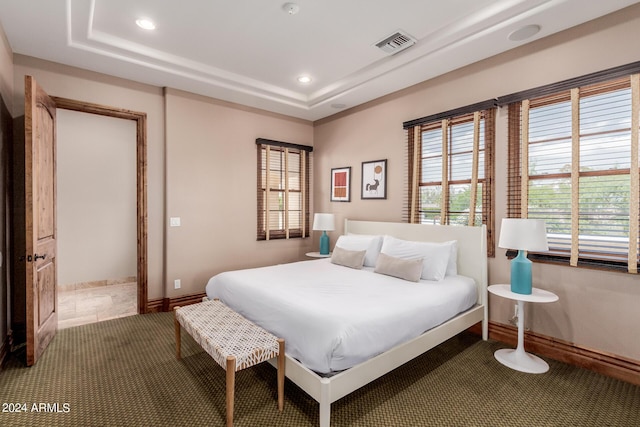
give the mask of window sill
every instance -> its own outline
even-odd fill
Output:
[[[579,258],[578,263],[576,267],[579,268],[610,271],[628,273],[627,263],[622,261],[617,260],[591,259]],[[540,263],[549,264],[570,266],[570,257],[565,255],[534,253],[529,253],[527,257],[533,262]],[[517,255],[517,251],[513,250],[508,250],[506,253],[507,258],[512,259]]]

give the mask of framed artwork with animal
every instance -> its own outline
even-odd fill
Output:
[[[362,174],[361,199],[386,199],[387,195],[386,187],[387,169],[387,159],[379,160],[364,162],[362,164]]]

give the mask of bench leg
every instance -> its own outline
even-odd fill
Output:
[[[235,378],[235,370],[236,366],[235,363],[236,361],[234,356],[228,356],[226,366],[226,413],[227,427],[233,427],[234,400]]]
[[[176,350],[176,359],[181,359],[181,337],[180,324],[177,318],[176,312],[179,307],[178,306],[174,308],[174,324],[175,328]]]
[[[284,339],[278,339],[279,350],[278,357],[277,379],[278,397],[278,407],[279,411],[283,411],[284,401],[284,393],[285,371],[285,343]]]

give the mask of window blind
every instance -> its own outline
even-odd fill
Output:
[[[476,225],[483,224],[487,225],[488,249],[489,256],[493,256],[494,251],[493,186],[494,169],[495,107],[447,118],[440,118],[427,123],[417,120],[412,122],[419,123],[407,129],[407,190],[403,217],[406,222],[454,225]]]
[[[636,273],[638,264],[638,131],[639,125],[638,98],[638,74],[571,89],[515,103],[509,104],[509,147],[508,216],[537,218],[546,220],[550,252],[540,257],[566,260],[570,265],[623,266],[630,272]]]
[[[311,147],[257,138],[257,240],[303,238],[309,235],[309,188],[311,168]]]

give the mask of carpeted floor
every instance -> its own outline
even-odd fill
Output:
[[[135,316],[61,330],[43,356],[33,368],[26,368],[18,358],[12,358],[0,375],[0,426],[223,426],[225,422],[225,372],[183,332],[182,360],[176,361],[172,312]],[[640,426],[640,387],[548,359],[550,372],[539,375],[521,373],[502,366],[493,357],[493,351],[506,346],[496,342],[484,342],[470,334],[461,334],[404,366],[333,404],[331,426]],[[277,412],[275,370],[267,363],[236,373],[235,426],[278,426],[297,427],[318,425],[318,404],[287,380],[285,387],[285,411]]]

